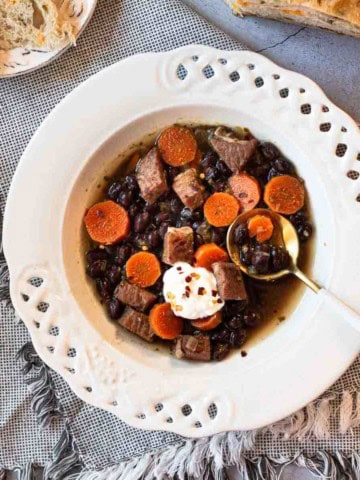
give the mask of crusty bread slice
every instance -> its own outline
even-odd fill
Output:
[[[59,48],[64,44],[68,42],[75,43],[75,34],[74,27],[67,17],[63,8],[58,6],[53,0],[0,0],[0,49],[7,50],[18,47],[33,47],[37,48],[42,47],[52,50]]]
[[[295,22],[306,25],[323,28],[337,32],[354,36],[360,36],[360,0],[225,0],[233,9],[237,14],[244,15],[253,15],[286,21]]]

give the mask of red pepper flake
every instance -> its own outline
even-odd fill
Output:
[[[218,303],[220,304],[224,302],[219,298],[217,300],[217,304]]]
[[[192,277],[191,276],[187,276],[185,279],[186,282],[189,283],[192,281]]]
[[[217,291],[216,290],[212,290],[212,296],[215,297],[217,296]]]
[[[206,289],[203,287],[199,287],[198,290],[198,295],[205,295],[206,293]]]
[[[191,292],[191,288],[187,285],[186,287],[185,285],[185,291],[190,292]]]
[[[241,356],[244,357],[248,356],[247,355],[247,352],[243,350],[241,352]]]
[[[182,271],[182,267],[180,266],[178,266],[177,269],[180,273]]]

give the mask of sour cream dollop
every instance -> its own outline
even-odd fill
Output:
[[[214,274],[204,268],[199,267],[195,268],[185,262],[177,262],[164,274],[163,279],[164,286],[163,293],[166,302],[170,303],[173,313],[177,316],[192,320],[206,317],[214,314],[222,308],[224,303],[219,296]]]

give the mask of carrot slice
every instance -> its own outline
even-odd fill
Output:
[[[171,305],[168,303],[162,303],[154,306],[151,310],[149,315],[149,319],[150,325],[154,333],[159,337],[166,340],[170,340],[174,339],[181,334],[183,327],[183,318],[175,316],[171,309]]]
[[[289,215],[295,213],[303,207],[305,198],[305,193],[304,186],[297,178],[287,175],[274,177],[266,184],[264,192],[264,200],[270,209],[278,213]]]
[[[245,212],[251,210],[256,207],[260,200],[261,196],[261,189],[259,183],[257,179],[245,173],[240,173],[232,176],[229,180],[229,184],[233,194],[239,202],[242,208],[242,212]]]
[[[188,164],[190,168],[194,168],[197,170],[199,169],[201,158],[202,160],[202,154],[201,150],[198,149],[195,156],[194,160]]]
[[[256,237],[257,242],[263,242],[268,240],[272,237],[274,228],[272,221],[269,216],[263,215],[255,215],[248,220],[248,231],[251,238]]]
[[[204,207],[204,213],[205,217],[209,224],[218,227],[222,227],[230,225],[238,215],[239,208],[239,204],[236,198],[230,194],[223,192],[218,192],[211,195],[206,201]]]
[[[215,314],[205,318],[196,320],[191,322],[192,326],[202,331],[207,331],[211,330],[215,328],[221,323],[222,319],[221,312],[214,313]]]
[[[86,213],[84,220],[88,233],[93,240],[99,243],[108,245],[113,244],[125,238],[129,234],[130,228],[130,222],[129,217],[125,209],[114,202],[110,200],[95,204]]]
[[[192,162],[195,158],[198,149],[196,140],[191,130],[185,127],[177,126],[172,126],[162,132],[158,140],[158,146],[162,157],[165,162],[171,166],[178,167]]]
[[[161,270],[160,263],[158,259],[154,254],[147,252],[138,252],[130,257],[126,263],[126,274],[130,282],[142,288],[148,287],[152,285],[157,281],[161,274]]]
[[[197,249],[194,255],[195,259],[195,267],[202,267],[211,270],[211,265],[216,262],[227,262],[229,259],[227,252],[214,243],[209,243],[201,246]]]

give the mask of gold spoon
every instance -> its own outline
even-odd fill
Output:
[[[297,233],[291,222],[283,216],[269,210],[259,208],[244,213],[238,216],[229,227],[227,234],[227,246],[228,252],[233,262],[240,267],[241,270],[250,277],[258,280],[269,281],[276,280],[289,274],[293,274],[312,290],[323,298],[327,303],[335,308],[354,328],[360,332],[360,315],[348,306],[326,289],[318,285],[310,279],[298,268],[297,264],[299,252],[299,241]],[[275,273],[263,274],[254,273],[250,268],[242,263],[239,254],[239,246],[235,241],[235,230],[241,224],[245,224],[249,218],[257,214],[266,215],[272,219],[274,227],[274,231],[272,239],[274,245],[281,245],[288,251],[290,258],[290,262],[287,268]]]

